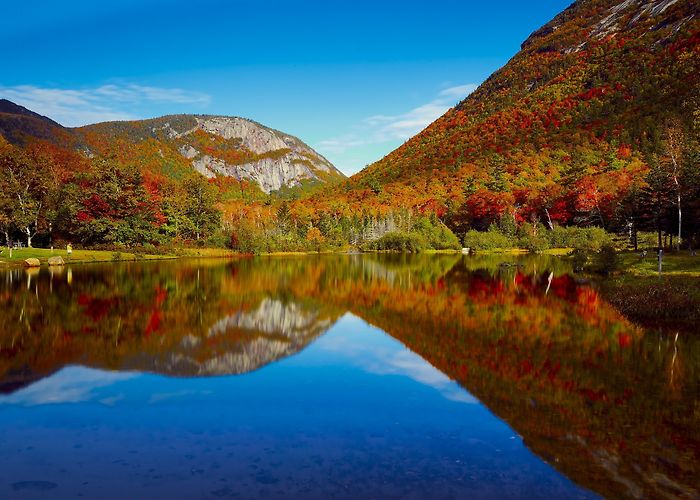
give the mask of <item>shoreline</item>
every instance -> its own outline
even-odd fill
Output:
[[[167,260],[175,260],[185,258],[220,258],[239,257],[244,255],[229,250],[208,248],[198,249],[173,249],[172,253],[156,254],[147,254],[136,252],[100,250],[74,250],[70,258],[65,250],[32,248],[13,249],[13,256],[10,260],[8,248],[2,248],[0,255],[0,268],[8,269],[15,268],[33,268],[30,266],[26,266],[24,261],[29,258],[39,259],[40,267],[50,267],[47,260],[52,257],[62,257],[65,264],[51,267],[63,267],[67,265],[101,263],[136,262]]]
[[[665,255],[663,271],[659,276],[656,257],[640,258],[636,252],[626,251],[618,253],[618,269],[608,276],[587,272],[578,274],[592,282],[603,297],[631,321],[649,328],[671,326],[685,333],[692,333],[700,319],[700,257],[690,256],[683,253],[669,253]],[[193,249],[185,248],[168,249],[171,253],[155,254],[101,250],[74,250],[69,261],[65,250],[25,248],[14,250],[12,261],[6,248],[2,248],[0,255],[0,270],[54,268],[80,264],[135,262],[187,259],[224,259],[264,257],[298,257],[318,255],[400,254],[406,252],[376,251],[362,251],[350,248],[340,250],[268,252],[259,254],[241,253],[226,249],[210,248]],[[508,260],[530,254],[524,249],[496,249],[478,252],[469,258],[487,257]],[[571,249],[557,248],[530,255],[566,257]],[[459,250],[428,250],[420,253],[432,255],[465,255]],[[47,261],[51,257],[63,257],[64,265],[49,266]],[[26,266],[23,261],[28,258],[38,258],[40,266]]]

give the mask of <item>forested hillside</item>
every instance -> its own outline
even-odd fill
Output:
[[[435,213],[460,235],[470,228],[483,229],[505,217],[520,223],[596,225],[611,230],[636,232],[637,228],[678,234],[678,216],[682,214],[682,234],[697,234],[700,209],[698,168],[700,119],[700,6],[693,0],[579,0],[528,38],[517,55],[462,102],[395,151],[354,176],[348,184],[317,201],[331,210],[352,211],[359,207],[384,211],[397,207]]]

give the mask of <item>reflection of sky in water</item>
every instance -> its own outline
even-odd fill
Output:
[[[327,359],[348,364],[378,375],[398,375],[408,377],[421,384],[435,388],[447,399],[467,403],[477,403],[476,399],[454,382],[419,356],[406,348],[396,340],[382,331],[372,327],[353,315],[348,314],[340,320],[339,327],[352,333],[349,334],[329,334],[319,339],[313,346],[313,351],[321,351],[318,356]]]
[[[11,395],[0,398],[0,404],[38,405],[68,403],[76,403],[95,400],[101,389],[112,390],[111,386],[118,382],[139,376],[135,373],[112,372],[76,366],[63,369],[50,377],[41,380]],[[108,401],[115,402],[118,395],[114,395],[109,399],[100,401]]]
[[[317,341],[298,354],[246,375],[203,378],[170,378],[149,374],[111,372],[72,366],[11,395],[0,396],[0,461],[3,465],[0,492],[2,498],[66,497],[113,498],[160,496],[175,498],[242,496],[326,498],[331,497],[474,497],[589,496],[531,453],[513,431],[455,383],[391,337],[348,314]]]

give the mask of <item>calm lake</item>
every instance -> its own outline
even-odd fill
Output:
[[[578,282],[561,259],[540,257],[511,258],[512,265],[500,265],[501,260],[450,255],[329,255],[317,256],[75,265],[66,269],[0,270],[0,498],[369,498],[698,497],[700,490],[700,342],[691,336],[641,329],[625,319],[588,284]]]

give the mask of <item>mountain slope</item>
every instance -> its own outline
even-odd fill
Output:
[[[8,141],[16,144],[20,144],[32,139],[40,139],[58,142],[65,143],[70,135],[69,131],[56,122],[5,99],[0,99],[0,135],[4,136]]]
[[[269,128],[247,119],[237,117],[177,115],[138,121],[100,123],[78,128],[66,128],[47,118],[6,100],[0,100],[0,133],[11,143],[24,145],[34,139],[45,140],[61,146],[80,150],[92,155],[115,156],[124,161],[150,166],[152,170],[171,175],[175,172],[181,174],[191,168],[208,178],[231,178],[241,181],[253,181],[265,193],[298,186],[306,182],[333,182],[343,179],[344,175],[326,159],[296,137]],[[160,161],[150,157],[155,150]]]
[[[609,227],[629,192],[646,188],[651,154],[662,159],[669,122],[683,132],[689,143],[697,140],[700,94],[700,6],[691,0],[579,0],[524,41],[521,51],[462,102],[392,153],[354,176],[348,189],[336,189],[332,196],[352,207],[358,205],[382,207],[407,206],[444,216],[454,229],[485,227],[504,213],[512,213],[520,220],[539,219],[562,223],[593,223]],[[689,193],[690,198],[697,199],[697,193]]]

